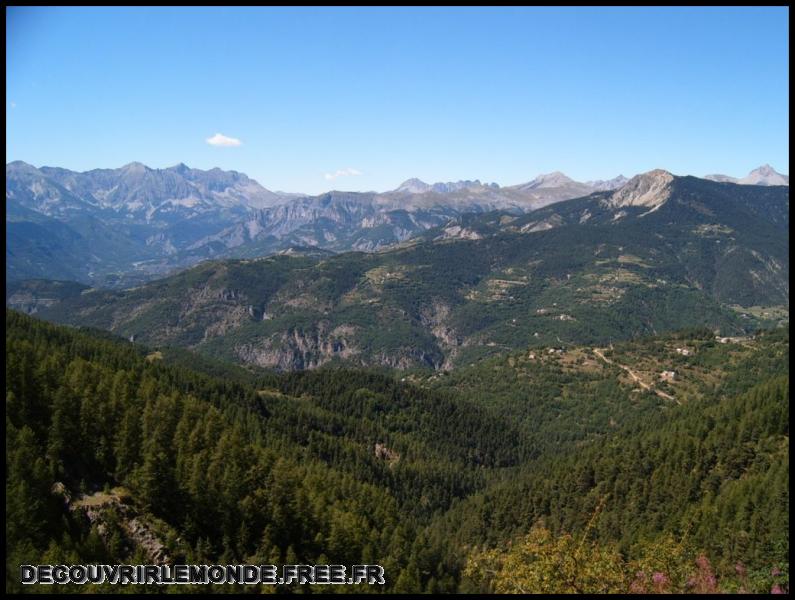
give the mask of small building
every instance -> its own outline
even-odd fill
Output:
[[[692,351],[688,348],[676,348],[677,355],[678,354],[679,354],[683,356],[688,356],[692,354]]]
[[[676,375],[675,371],[662,371],[660,375],[660,380],[665,381],[674,381],[676,376]]]

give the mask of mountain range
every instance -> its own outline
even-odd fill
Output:
[[[733,185],[656,170],[634,177],[618,188],[522,211],[506,209],[463,213],[435,227],[431,221],[420,235],[378,252],[323,253],[311,248],[262,258],[212,261],[127,291],[100,290],[27,281],[10,287],[6,302],[18,308],[34,308],[44,319],[103,328],[153,346],[181,346],[227,360],[283,370],[299,370],[337,363],[365,366],[448,369],[497,352],[532,344],[597,344],[690,326],[708,326],[727,335],[740,334],[788,314],[788,254],[789,192],[787,186]],[[330,205],[345,198],[352,210],[359,205],[357,196],[332,193],[326,197]]]
[[[560,201],[618,188],[628,181],[623,175],[610,180],[578,182],[559,172],[540,175],[527,183],[505,187],[476,180],[428,184],[418,179],[409,179],[394,190],[380,193],[332,191],[315,196],[270,191],[245,175],[234,171],[192,169],[183,164],[165,169],[152,169],[138,162],[116,169],[97,169],[81,173],[59,168],[35,167],[17,160],[6,166],[6,276],[9,281],[33,278],[66,279],[104,287],[129,287],[210,258],[262,256],[297,246],[312,246],[339,252],[351,250],[375,251],[400,242],[465,214],[504,210],[520,214]],[[762,185],[786,183],[788,179],[765,166],[745,178]]]

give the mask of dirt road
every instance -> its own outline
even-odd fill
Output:
[[[674,397],[660,390],[654,388],[645,382],[632,370],[628,367],[620,364],[604,356],[604,355],[600,349],[594,348],[594,353],[607,363],[617,366],[627,372],[633,380],[643,388],[652,392],[665,399],[676,402],[676,403],[681,405],[680,401]]]

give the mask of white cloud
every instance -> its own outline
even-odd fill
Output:
[[[15,102],[11,101],[10,106],[13,109],[17,107],[15,106],[17,106]]]
[[[364,174],[357,169],[351,168],[347,168],[345,169],[340,169],[333,173],[325,173],[324,175],[325,179],[330,181],[335,179],[339,177],[348,176],[358,176]]]
[[[214,146],[233,147],[242,145],[241,140],[234,138],[226,136],[220,133],[216,133],[215,135],[211,137],[206,139],[207,143]]]

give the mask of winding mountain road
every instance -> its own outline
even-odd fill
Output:
[[[665,399],[676,402],[677,404],[681,405],[680,401],[674,397],[653,387],[646,383],[632,370],[628,367],[605,357],[600,349],[594,348],[594,353],[607,363],[619,367],[628,373],[632,379],[645,389],[652,392]]]

